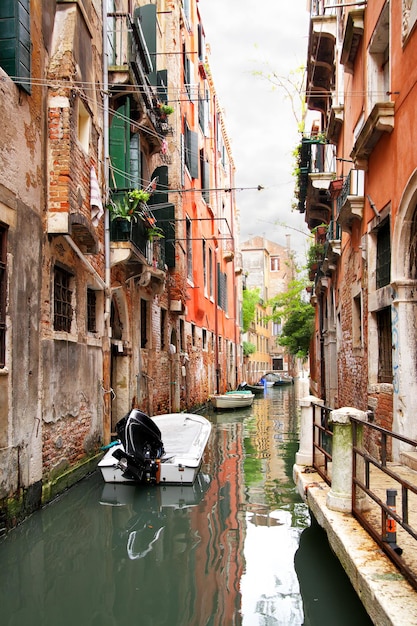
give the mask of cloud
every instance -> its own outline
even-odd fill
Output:
[[[294,166],[292,153],[299,140],[297,124],[291,109],[291,103],[282,90],[274,88],[265,76],[273,70],[280,76],[287,76],[306,61],[309,18],[304,0],[293,0],[290,4],[274,0],[199,0],[198,4],[207,42],[211,50],[209,60],[218,97],[223,110],[236,168],[236,187],[266,186],[263,191],[239,191],[236,197],[241,216],[241,242],[255,235],[261,235],[282,245],[286,244],[286,234],[291,234],[291,243],[300,261],[305,249],[306,237],[298,231],[307,232],[303,215],[291,210],[295,182],[292,173]]]

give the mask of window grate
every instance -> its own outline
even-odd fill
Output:
[[[392,373],[392,339],[391,316],[390,306],[377,312],[378,342],[378,354],[379,358],[378,363],[378,382],[383,383],[392,383],[393,378]]]
[[[97,300],[95,291],[91,289],[87,289],[87,332],[97,333],[96,308],[96,304]]]
[[[388,220],[377,230],[377,248],[376,271],[376,287],[378,289],[389,284],[391,279],[390,274],[391,257],[390,238],[390,224]]]
[[[71,329],[72,317],[72,291],[70,288],[70,283],[72,277],[70,273],[60,268],[56,267],[54,269],[54,331],[64,331],[69,333]]]

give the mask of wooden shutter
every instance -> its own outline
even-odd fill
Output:
[[[187,150],[186,161],[191,177],[194,179],[198,178],[199,172],[199,162],[198,139],[198,133],[187,129],[187,144],[186,148]]]
[[[175,206],[168,201],[168,193],[164,193],[168,188],[168,166],[160,166],[154,170],[151,179],[158,177],[158,181],[156,191],[150,198],[148,203],[151,208],[154,207],[154,212],[156,220],[156,225],[160,227],[164,232],[164,239],[160,240],[165,244],[165,263],[170,268],[175,267]]]
[[[125,103],[118,108],[112,120],[109,137],[109,147],[111,164],[114,169],[110,171],[110,188],[127,189],[131,187],[129,179],[125,174],[129,175],[130,171],[130,101],[128,98]]]
[[[156,86],[157,82],[156,63],[157,42],[156,35],[156,4],[147,4],[136,9],[134,15],[139,17],[140,23],[150,57],[153,66],[148,75],[151,85]]]
[[[1,0],[0,5],[0,65],[9,76],[26,91],[30,94],[31,90],[30,78],[31,74],[31,53],[30,30],[30,11],[29,4],[30,0]]]

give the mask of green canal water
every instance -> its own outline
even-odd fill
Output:
[[[321,530],[310,522],[309,512],[297,493],[292,480],[292,467],[297,449],[298,409],[298,384],[287,387],[268,389],[249,409],[233,412],[208,412],[213,428],[200,475],[193,487],[137,487],[129,485],[105,485],[98,472],[87,478],[0,540],[0,622],[2,626],[223,626],[372,626]]]

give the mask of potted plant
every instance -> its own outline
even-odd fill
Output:
[[[155,239],[159,239],[164,237],[164,233],[162,229],[159,227],[154,225],[146,229],[146,231],[147,239],[151,242],[155,241],[153,240]]]
[[[174,112],[174,108],[172,106],[165,104],[161,104],[159,107],[159,112],[160,116],[162,119],[166,119],[166,117]]]
[[[111,218],[113,220],[119,219],[127,222],[136,221],[141,212],[140,205],[147,202],[149,200],[150,194],[142,189],[134,189],[125,193],[121,199],[113,201],[111,201],[108,207],[110,212]]]

